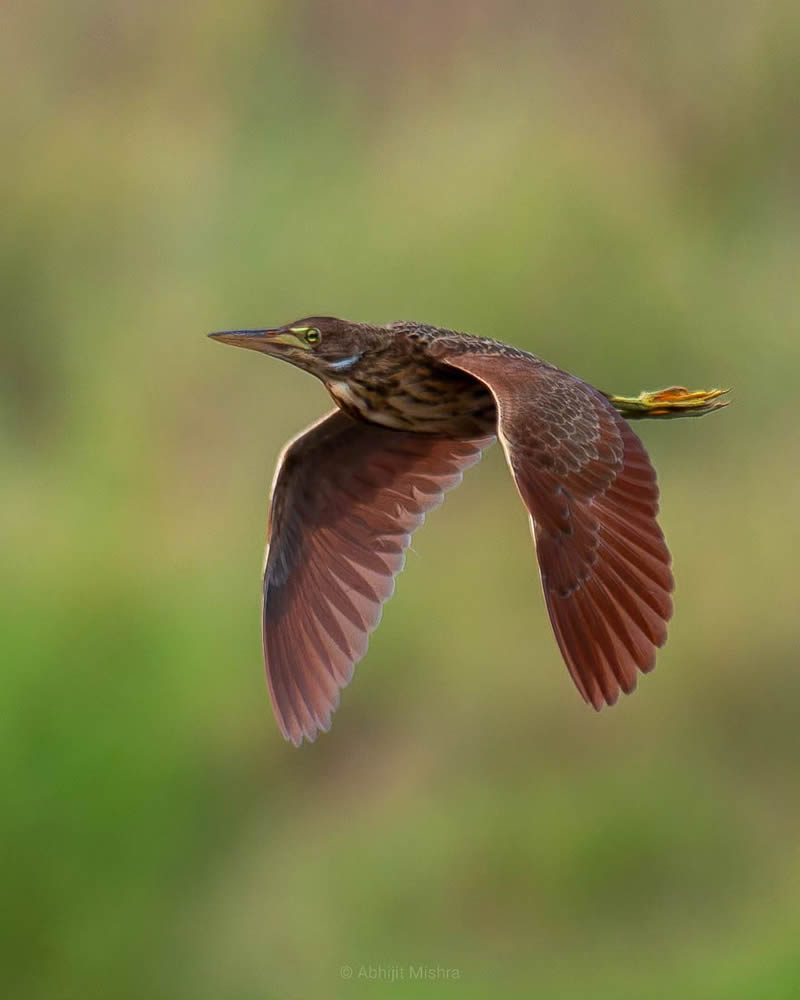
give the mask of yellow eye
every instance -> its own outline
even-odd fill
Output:
[[[321,341],[321,334],[319,330],[315,328],[309,328],[305,333],[305,339],[308,344],[315,345]]]

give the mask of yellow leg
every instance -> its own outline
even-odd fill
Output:
[[[691,391],[683,387],[672,387],[652,392],[643,391],[636,397],[606,396],[619,412],[628,419],[659,418],[673,418],[695,416],[701,416],[727,405],[729,401],[718,398],[727,393],[729,389],[716,389]]]

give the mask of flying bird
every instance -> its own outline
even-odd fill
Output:
[[[672,612],[671,558],[659,526],[656,476],[645,449],[627,420],[700,416],[725,405],[722,389],[692,392],[674,387],[629,398],[609,395],[528,352],[491,339],[406,321],[376,326],[316,315],[278,328],[213,332],[211,338],[285,360],[321,379],[337,407],[288,443],[279,459],[273,483],[263,584],[263,650],[273,709],[282,735],[296,745],[328,729],[342,689],[351,679],[403,564],[412,533],[498,437],[531,523],[546,606],[558,646],[579,693],[597,710],[636,688],[637,672],[651,671]]]

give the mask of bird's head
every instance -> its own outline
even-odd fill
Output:
[[[302,319],[283,326],[269,329],[224,331],[210,334],[211,338],[220,342],[250,349],[285,360],[325,381],[340,377],[356,367],[364,357],[384,348],[389,335],[385,329],[350,322],[332,317],[315,316]]]

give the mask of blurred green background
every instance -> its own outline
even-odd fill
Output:
[[[4,7],[0,46],[3,99],[0,237],[0,520],[2,993],[10,998],[301,998],[321,996],[795,997],[800,976],[800,861],[798,644],[800,272],[800,9],[797,4],[469,0],[394,2],[42,3]],[[320,385],[292,368],[209,343],[207,330],[285,322],[316,311],[370,321],[416,319],[510,340],[618,394],[675,384],[734,386],[734,407],[707,420],[639,426],[662,481],[662,521],[675,557],[676,617],[655,673],[611,712],[591,713],[571,685],[546,621],[526,519],[496,447],[416,537],[406,571],[327,736],[298,751],[283,742],[272,719],[259,651],[259,583],[268,486],[281,444],[331,405]],[[459,969],[458,980],[410,981],[409,967]],[[405,972],[393,983],[367,981],[370,967]]]

